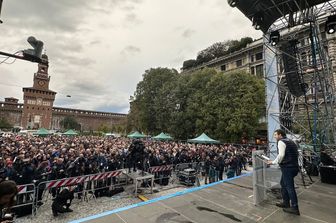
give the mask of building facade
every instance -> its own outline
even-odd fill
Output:
[[[318,40],[326,54],[325,58],[323,52],[316,49],[315,57],[312,48],[312,38],[310,35],[312,31],[309,26],[305,26],[294,28],[287,32],[282,33],[279,44],[275,46],[277,58],[279,89],[279,100],[281,104],[281,112],[280,123],[291,131],[306,122],[307,108],[310,113],[315,99],[320,106],[322,111],[322,105],[335,113],[336,111],[334,104],[335,102],[330,103],[324,97],[324,92],[318,81],[313,81],[314,74],[320,72],[322,76],[333,79],[329,83],[334,91],[336,91],[336,33],[331,34],[327,34],[325,28],[325,19],[320,21],[317,26]],[[240,50],[212,60],[201,65],[185,69],[182,69],[182,73],[190,73],[202,69],[206,67],[213,68],[224,73],[237,70],[243,70],[251,74],[262,78],[266,75],[267,69],[264,64],[264,44],[262,38],[248,45],[244,48]],[[281,41],[295,40],[297,41],[295,55],[291,55],[297,62],[298,66],[297,73],[302,77],[303,83],[307,85],[305,96],[295,100],[291,97],[287,96],[288,88],[288,83],[286,83],[286,77],[283,60],[283,52],[279,50],[278,46],[281,46]],[[332,72],[331,75],[327,75],[326,72]],[[297,125],[294,125],[294,119]]]
[[[0,101],[0,118],[5,120],[13,126],[17,126],[26,129],[37,129],[42,128],[58,130],[62,128],[61,122],[67,117],[73,117],[80,125],[81,131],[96,131],[102,126],[112,129],[115,126],[125,126],[127,115],[123,114],[107,112],[91,111],[87,110],[63,108],[59,107],[54,107],[54,101],[57,93],[49,89],[50,77],[48,74],[48,66],[46,65],[38,64],[38,71],[34,74],[33,81],[33,87],[23,87],[23,103],[18,103],[19,100],[15,98],[5,98],[5,101]],[[48,60],[47,56],[43,55],[41,59]]]
[[[205,68],[205,67],[214,68],[219,71],[226,72],[237,70],[243,70],[247,72],[260,77],[264,77],[264,68],[263,63],[264,65],[263,46],[263,39],[259,39],[249,44],[244,48],[235,52],[229,54],[215,59],[201,65],[187,69],[182,69],[182,73],[188,73],[196,71]]]

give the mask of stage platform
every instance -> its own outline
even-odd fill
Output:
[[[86,222],[87,223],[223,223],[252,222],[277,222],[296,223],[300,222],[311,223],[336,222],[336,185],[322,184],[318,178],[314,178],[315,182],[305,190],[301,185],[297,190],[301,216],[297,216],[285,213],[274,205],[276,201],[269,201],[262,205],[256,207],[253,203],[253,199],[252,178],[251,173],[240,177],[197,188],[192,188],[185,191],[151,200],[127,207],[103,213],[74,221],[72,223]]]

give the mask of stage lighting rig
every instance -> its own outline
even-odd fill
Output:
[[[253,27],[257,30],[260,30],[261,28],[261,24],[263,23],[264,17],[262,13],[263,12],[257,12],[252,18],[252,23]]]
[[[329,16],[326,22],[326,32],[329,34],[334,34],[336,30],[336,13],[335,15]]]
[[[274,31],[270,33],[269,42],[272,46],[275,46],[279,43],[280,39],[280,35],[279,31]]]

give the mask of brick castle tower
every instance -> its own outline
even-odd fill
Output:
[[[23,97],[24,103],[22,117],[22,122],[21,126],[26,129],[34,129],[43,128],[50,129],[51,127],[52,113],[53,103],[55,99],[56,92],[49,90],[50,75],[48,77],[48,65],[38,64],[38,71],[34,74],[33,87],[29,87],[23,88]],[[43,60],[48,60],[47,54],[46,56],[45,54],[41,56]]]

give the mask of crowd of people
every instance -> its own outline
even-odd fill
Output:
[[[66,137],[59,136],[33,137],[11,136],[0,138],[0,179],[14,180],[18,185],[20,185],[83,175],[115,170],[125,168],[131,168],[134,164],[130,155],[132,151],[131,145],[133,140],[126,138],[117,138],[86,136]],[[146,156],[146,167],[163,165],[196,162],[205,162],[204,167],[206,174],[210,174],[211,169],[215,169],[219,174],[219,179],[222,179],[224,172],[230,170],[239,175],[241,171],[251,159],[251,148],[240,147],[229,145],[215,145],[193,144],[174,142],[164,142],[149,140],[143,140]]]
[[[240,175],[242,169],[246,169],[247,164],[251,162],[251,155],[253,148],[246,146],[235,146],[226,144],[215,145],[197,144],[169,141],[170,142],[155,141],[150,139],[136,140],[125,138],[120,138],[89,136],[77,136],[71,137],[61,136],[31,137],[14,135],[0,137],[0,182],[12,182],[18,185],[33,184],[38,185],[42,182],[85,175],[93,174],[121,169],[138,169],[147,171],[149,167],[167,165],[175,165],[183,163],[202,163],[202,173],[205,178],[205,183],[211,183],[217,180],[222,180],[225,173],[229,177],[236,175]],[[37,193],[37,205],[42,205],[42,193],[46,185],[42,187],[36,187]],[[83,189],[83,185],[78,185],[79,197]],[[54,197],[60,191],[50,190]],[[19,201],[24,198],[19,196]]]

